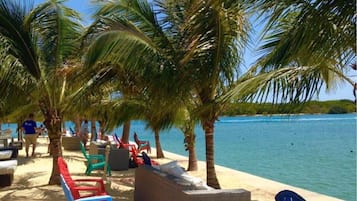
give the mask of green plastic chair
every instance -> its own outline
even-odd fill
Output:
[[[88,175],[94,170],[100,170],[104,169],[105,165],[105,157],[102,155],[87,154],[87,152],[83,143],[81,141],[80,143],[80,147],[83,154],[87,161],[87,168],[85,174]],[[107,164],[107,172],[111,177],[111,170],[109,164]]]

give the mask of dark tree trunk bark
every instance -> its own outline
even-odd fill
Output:
[[[155,131],[154,129],[155,136],[155,140],[156,152],[157,158],[164,158],[164,154],[161,146],[159,135],[159,131],[156,129]]]
[[[215,119],[207,119],[203,121],[203,126],[205,134],[206,152],[206,167],[207,185],[208,185],[214,188],[219,189],[221,188],[216,175],[214,157],[214,125]]]
[[[49,182],[50,185],[59,185],[60,183],[59,170],[57,162],[58,158],[62,156],[61,139],[59,138],[52,138],[54,139],[50,139],[50,153],[52,153],[52,160],[53,164],[52,167],[52,171],[51,176]]]
[[[52,155],[53,160],[52,171],[49,181],[50,186],[51,185],[60,185],[59,171],[57,162],[58,158],[62,156],[61,139],[62,134],[61,133],[61,117],[54,111],[49,111],[45,116],[45,121],[44,123],[48,131],[48,135],[50,140],[50,152]]]
[[[74,123],[75,123],[75,131],[76,133],[74,134],[79,135],[80,130],[81,126],[81,119],[79,115],[77,115],[77,116]]]
[[[131,123],[130,119],[129,121],[124,122],[123,126],[123,130],[121,139],[123,142],[124,143],[129,143],[130,129]]]
[[[193,131],[189,131],[191,132],[185,134],[185,140],[187,145],[187,149],[189,153],[189,155],[188,166],[187,171],[194,171],[198,170],[197,159],[195,147],[195,133],[194,135]]]

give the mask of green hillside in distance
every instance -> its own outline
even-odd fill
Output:
[[[226,106],[221,115],[225,116],[246,115],[258,115],[281,114],[337,114],[352,113],[356,112],[356,105],[354,101],[348,100],[332,100],[330,101],[310,101],[306,103],[302,104],[283,104],[261,103],[232,103]]]

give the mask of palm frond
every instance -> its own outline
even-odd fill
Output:
[[[33,32],[36,33],[36,40],[41,52],[41,59],[44,61],[48,68],[61,66],[65,62],[79,52],[80,37],[84,27],[80,23],[80,17],[78,13],[71,9],[64,6],[62,1],[52,0],[40,5],[30,13],[26,21],[28,27],[31,27]]]
[[[24,4],[19,1],[14,1],[0,0],[0,35],[5,38],[6,38],[10,47],[9,53],[19,60],[19,61],[24,67],[28,69],[29,73],[33,75],[37,79],[39,79],[41,75],[38,59],[36,45],[33,40],[33,36],[30,29],[23,24],[25,17],[29,12],[29,8]]]
[[[326,64],[325,66],[294,66],[281,68],[267,72],[257,74],[252,71],[247,72],[236,84],[235,88],[234,88],[224,95],[220,101],[227,102],[234,99],[240,101],[252,101],[280,103],[288,102],[293,103],[301,103],[310,100],[319,93],[323,84],[326,76],[333,77],[335,82],[345,80],[346,78],[341,71],[336,71],[336,68],[327,67],[331,65]]]
[[[355,41],[356,35],[356,19],[354,1],[325,1],[319,0],[317,1],[286,1],[277,3],[273,1],[258,1],[260,7],[272,16],[269,21],[266,28],[266,41],[261,50],[263,54],[260,64],[266,68],[278,68],[293,62],[297,59],[305,65],[314,64],[322,62],[327,58],[331,60],[330,63],[339,68],[344,69],[352,62],[356,55],[356,45]],[[335,59],[333,64],[332,59]]]

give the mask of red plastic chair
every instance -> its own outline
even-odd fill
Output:
[[[136,146],[135,144],[123,143],[119,137],[115,134],[112,135],[117,148],[122,148],[129,149],[130,152],[133,148],[133,146],[136,150]]]
[[[148,141],[139,140],[138,135],[137,136],[136,132],[134,132],[134,139],[138,147],[139,152],[143,151],[141,150],[145,150],[149,153],[151,153],[151,149],[150,142]]]
[[[57,162],[59,169],[60,174],[63,178],[65,182],[68,186],[70,190],[72,195],[75,200],[81,198],[95,196],[107,195],[105,188],[103,179],[97,179],[93,178],[89,179],[77,179],[73,180],[68,170],[68,168],[67,164],[62,157],[59,157]],[[85,185],[87,186],[83,185],[80,184],[84,182],[89,183],[93,183],[95,184],[91,186]],[[87,192],[83,195],[81,195],[81,192]]]
[[[133,160],[137,166],[144,165],[146,161],[144,160],[143,156],[138,155],[139,152],[138,151],[135,146],[130,152],[131,152],[131,156],[133,159]],[[151,163],[151,165],[158,166],[159,164],[159,163],[149,158],[149,159]]]

